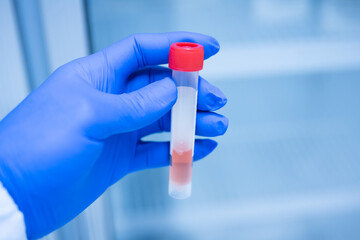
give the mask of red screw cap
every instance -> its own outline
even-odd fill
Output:
[[[169,60],[169,68],[174,70],[190,72],[195,71],[199,71],[203,68],[204,54],[204,47],[200,44],[188,42],[177,42],[170,45]]]

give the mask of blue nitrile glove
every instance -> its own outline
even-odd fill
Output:
[[[144,169],[169,165],[169,143],[155,142],[141,142],[142,137],[155,132],[169,131],[170,123],[169,111],[177,99],[177,92],[169,69],[157,67],[146,67],[167,63],[170,43],[184,41],[198,42],[204,46],[206,59],[218,52],[219,44],[215,39],[201,34],[182,32],[160,34],[141,34],[131,36],[105,49],[87,57],[77,59],[57,69],[40,87],[35,90],[18,106],[0,122],[0,179],[24,214],[28,238],[38,238],[60,227],[75,217],[100,196],[106,189],[128,173]],[[226,99],[219,89],[200,78],[196,134],[204,136],[215,136],[224,134],[229,121],[223,116],[210,112],[218,109],[225,105]],[[212,140],[196,140],[194,159],[200,159],[210,153],[218,144]]]

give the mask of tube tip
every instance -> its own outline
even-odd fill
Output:
[[[192,185],[191,182],[187,184],[177,184],[173,182],[170,181],[169,184],[169,196],[170,196],[175,199],[185,199],[190,197],[191,195],[191,189]]]

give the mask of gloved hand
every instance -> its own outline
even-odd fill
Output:
[[[24,215],[28,238],[38,238],[62,226],[80,213],[101,195],[106,189],[128,173],[144,169],[169,165],[169,143],[161,142],[144,142],[140,139],[148,134],[170,130],[170,110],[177,98],[177,91],[168,68],[154,67],[154,65],[167,63],[170,43],[184,41],[198,42],[204,46],[206,59],[218,52],[219,48],[218,42],[211,37],[199,34],[183,32],[160,34],[141,34],[131,36],[90,56],[74,60],[56,70],[40,87],[35,90],[18,106],[0,122],[0,179]],[[219,89],[200,78],[196,130],[197,135],[208,136],[215,136],[224,134],[227,128],[228,121],[224,116],[211,112],[224,106],[226,99]],[[213,140],[196,140],[194,158],[199,159],[210,153],[218,145]]]

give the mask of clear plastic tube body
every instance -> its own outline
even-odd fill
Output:
[[[170,152],[171,158],[170,162],[169,183],[169,195],[174,198],[179,199],[183,199],[189,197],[191,194],[191,188],[192,168],[194,148],[196,115],[197,104],[198,82],[199,72],[186,72],[173,70],[172,76],[177,85],[178,96],[176,102],[171,111],[171,135]]]

